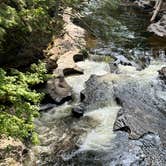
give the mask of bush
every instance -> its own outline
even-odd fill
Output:
[[[11,64],[19,64],[16,66],[20,66],[24,61],[24,65],[29,62],[29,64],[42,57],[42,52],[50,41],[53,34],[58,34],[63,24],[60,20],[57,14],[58,12],[59,0],[2,0],[0,3],[0,65]]]
[[[34,90],[31,90],[31,86],[38,84],[43,82],[49,78],[49,75],[46,74],[47,70],[46,72],[45,64],[40,62],[37,66],[36,64],[31,65],[31,68],[29,72],[23,73],[15,69],[11,69],[8,73],[2,69],[0,69],[0,124],[0,134],[4,134],[22,139],[22,140],[27,139],[32,139],[32,142],[36,143],[37,142],[36,135],[34,131],[34,127],[33,122],[34,118],[38,116],[39,115],[38,111],[40,102],[44,94],[38,93]]]

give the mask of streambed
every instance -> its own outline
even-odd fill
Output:
[[[100,166],[113,166],[117,165],[128,166],[132,165],[136,166],[157,165],[164,166],[166,162],[165,135],[166,127],[166,84],[158,77],[158,70],[165,66],[165,52],[166,46],[163,39],[158,38],[146,32],[147,21],[147,16],[129,6],[121,6],[117,9],[113,9],[109,1],[89,1],[88,7],[85,6],[82,11],[84,15],[83,20],[78,23],[87,30],[86,39],[90,54],[89,59],[76,64],[84,70],[84,75],[67,76],[66,82],[72,87],[75,94],[75,100],[53,108],[42,113],[41,117],[36,120],[36,129],[39,134],[41,145],[32,147],[30,154],[30,159],[25,163],[28,165],[50,166],[54,165],[61,166],[91,166],[95,165]],[[133,61],[136,65],[140,66],[139,71],[135,65],[125,66],[119,63],[116,72],[111,73],[109,64],[119,56],[126,57],[129,61]],[[78,119],[73,117],[71,113],[71,108],[80,103],[85,107],[86,111],[83,117]],[[80,100],[80,95],[84,95],[84,99]],[[113,20],[115,22],[112,26]]]

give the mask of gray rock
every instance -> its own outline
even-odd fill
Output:
[[[165,83],[166,81],[166,67],[163,67],[162,69],[158,71],[159,73],[159,75],[160,79],[164,80]]]
[[[72,113],[74,117],[79,118],[83,116],[85,111],[85,108],[82,106],[78,106],[80,105],[73,107],[72,109]]]
[[[89,109],[95,109],[107,104],[111,105],[115,101],[122,107],[118,113],[116,120],[114,124],[114,131],[118,134],[111,143],[110,152],[105,154],[105,152],[101,158],[101,154],[92,154],[103,160],[102,163],[106,161],[105,165],[120,165],[127,166],[134,165],[147,166],[151,165],[155,166],[157,165],[164,166],[166,162],[166,119],[166,87],[165,83],[156,77],[148,77],[148,75],[143,77],[139,74],[132,78],[130,75],[117,74],[119,75],[112,74],[108,74],[104,76],[97,76],[93,75],[86,83],[86,87],[83,93],[85,98],[83,101],[84,105]]]
[[[166,86],[162,86],[158,83],[143,83],[145,84],[138,82],[129,82],[131,83],[126,83],[122,85],[115,87],[115,95],[122,104],[122,109],[119,113],[117,117],[117,119],[114,126],[114,130],[118,130],[128,126],[129,130],[130,128],[129,137],[133,139],[137,139],[146,133],[150,132],[153,133],[159,134],[160,137],[163,144],[166,144],[166,139],[165,141],[166,134],[165,129],[166,131],[166,98],[163,98],[162,99],[162,95],[157,95],[163,91],[165,92],[163,95],[166,97]]]

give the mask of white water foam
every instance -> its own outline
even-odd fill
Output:
[[[84,88],[84,84],[89,78],[92,74],[99,75],[103,75],[109,73],[110,69],[108,64],[103,62],[97,62],[86,60],[85,61],[79,62],[77,64],[80,68],[84,69],[84,73],[83,75],[71,76],[67,77],[66,80],[68,84],[72,87],[74,92],[78,95]]]
[[[88,133],[88,134],[80,147],[79,151],[90,150],[94,150],[101,151],[99,150],[105,151],[109,149],[111,141],[115,136],[114,132],[113,131],[113,126],[118,112],[120,108],[119,106],[108,106],[106,107],[97,109],[93,111],[89,112],[86,113],[85,116],[90,117],[98,121],[100,123],[95,127],[97,128],[92,129],[90,133]]]

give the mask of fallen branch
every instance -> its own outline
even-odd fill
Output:
[[[157,0],[155,6],[154,7],[154,11],[150,21],[153,22],[158,14],[158,13],[160,10],[163,0]]]

